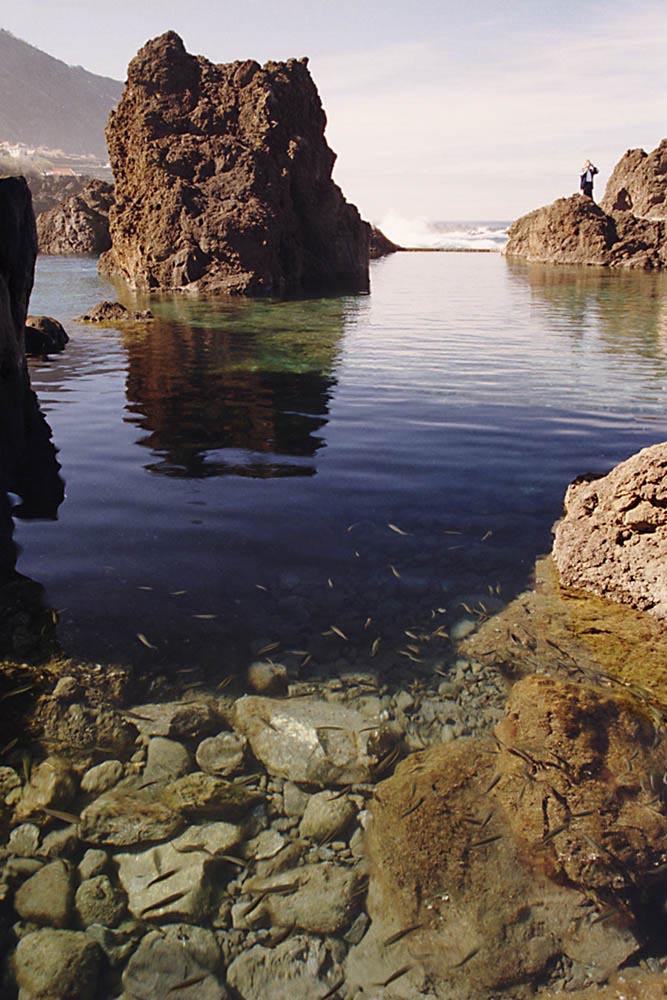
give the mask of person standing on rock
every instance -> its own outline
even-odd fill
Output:
[[[587,159],[582,169],[580,176],[580,188],[583,194],[588,197],[593,198],[593,189],[594,177],[598,172],[598,170],[589,159]]]

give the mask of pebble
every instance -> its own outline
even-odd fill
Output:
[[[54,930],[49,928],[26,934],[19,942],[15,957],[15,973],[22,1000],[98,1000],[98,976],[102,955],[98,945],[83,933],[69,930]]]
[[[91,794],[101,794],[114,786],[120,780],[123,775],[123,766],[121,762],[117,760],[107,760],[91,768],[85,772],[81,781],[81,787],[84,792]]]
[[[88,849],[84,854],[78,866],[78,872],[81,880],[89,879],[99,875],[105,874],[109,865],[109,856],[104,850],[98,849]]]
[[[58,928],[65,928],[68,924],[71,910],[74,885],[72,868],[64,861],[56,860],[46,865],[25,881],[16,892],[14,900],[14,907],[17,913],[23,920],[42,925],[47,925]]]
[[[8,846],[10,853],[22,857],[31,857],[37,854],[40,840],[40,830],[37,825],[30,823],[24,823],[14,828],[11,832],[9,837]]]
[[[74,902],[75,910],[80,924],[84,929],[93,924],[99,924],[111,928],[115,927],[122,919],[126,912],[126,905],[124,896],[112,883],[107,875],[102,874],[82,881],[76,892]]]
[[[196,752],[196,760],[201,770],[214,775],[229,776],[236,774],[243,769],[247,748],[247,740],[242,736],[233,732],[223,732],[216,736],[210,737],[200,743]]]

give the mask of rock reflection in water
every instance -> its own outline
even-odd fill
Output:
[[[297,305],[296,326],[271,331],[262,329],[262,310],[248,329],[249,309],[244,311],[242,332],[234,323],[235,310],[221,310],[211,317],[194,309],[188,324],[163,319],[125,334],[128,369],[126,388],[130,420],[147,433],[138,443],[150,449],[156,459],[145,467],[152,471],[171,476],[193,478],[232,475],[261,478],[315,475],[315,457],[325,442],[319,431],[327,423],[330,400],[337,381],[332,372],[343,327],[344,309],[340,299],[325,305],[325,329],[300,329]],[[294,305],[288,316],[294,321]]]
[[[530,264],[508,261],[507,267],[513,281],[521,285],[529,285],[533,299],[548,307],[550,321],[570,331],[570,335],[582,343],[593,328],[604,352],[610,355],[625,354],[631,346],[637,358],[663,361],[667,356],[667,275],[640,271],[611,271],[607,268]]]

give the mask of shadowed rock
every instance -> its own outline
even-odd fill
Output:
[[[113,200],[113,186],[100,180],[90,179],[81,191],[71,195],[62,202],[37,217],[38,251],[43,254],[78,255],[98,255],[109,249],[111,243],[109,235],[108,213]]]
[[[116,201],[110,212],[111,249],[99,261],[102,272],[121,277],[134,289],[170,289],[248,295],[282,295],[318,291],[365,291],[368,287],[368,227],[331,179],[335,156],[324,139],[325,115],[305,59],[267,63],[263,68],[251,60],[218,66],[186,52],[179,35],[170,31],[145,45],[129,65],[126,90],[107,127],[107,138],[116,187]]]

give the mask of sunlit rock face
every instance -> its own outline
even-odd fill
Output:
[[[652,220],[667,220],[667,139],[663,139],[655,150],[647,154],[643,149],[632,149],[627,151],[615,166],[607,184],[604,197],[601,203],[604,210],[609,213],[628,211],[636,216]]]
[[[176,289],[199,292],[254,295],[281,295],[323,291],[363,291],[368,289],[369,228],[331,179],[335,158],[324,137],[326,118],[305,59],[268,63],[262,68],[254,60],[219,66],[187,53],[179,36],[171,31],[147,43],[130,63],[125,92],[107,127],[107,137],[117,199],[110,212],[111,249],[100,260],[102,272],[122,277],[135,290]]]

